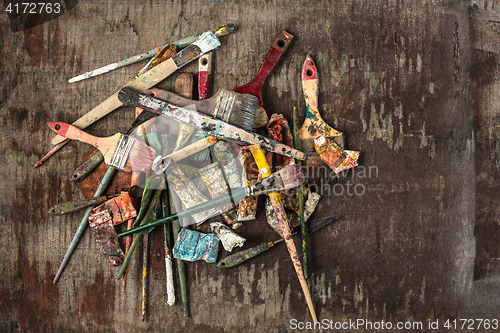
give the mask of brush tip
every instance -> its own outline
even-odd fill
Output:
[[[285,189],[289,189],[295,187],[296,187],[304,183],[306,178],[304,174],[300,171],[300,166],[296,164],[292,164],[294,165],[289,165],[279,170],[279,173],[282,179]]]
[[[257,110],[259,106],[259,102],[258,98],[252,95],[248,94],[244,94],[233,92],[228,91],[228,93],[234,94],[234,106],[230,113],[228,121],[233,124],[239,126],[248,131],[252,131],[256,122]]]

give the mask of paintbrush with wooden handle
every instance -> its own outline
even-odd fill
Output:
[[[259,100],[260,105],[257,110],[256,120],[254,124],[254,128],[262,127],[267,125],[269,120],[266,111],[263,107],[264,104],[262,98],[262,88],[265,81],[269,75],[290,45],[294,36],[284,30],[280,32],[280,33],[273,44],[271,48],[266,55],[255,77],[251,81],[244,85],[233,89],[234,92],[249,94],[256,96]]]
[[[275,214],[275,218],[277,219],[290,256],[307,303],[311,315],[314,322],[318,322],[316,315],[309,289],[303,275],[303,271],[295,245],[291,233],[288,219],[285,212],[282,201],[282,196],[279,192],[275,191],[268,194]],[[261,172],[263,179],[265,179],[271,175],[270,169],[263,150],[257,145],[249,146],[250,151],[254,157],[257,166]]]
[[[302,84],[303,92],[306,104],[306,117],[299,131],[301,149],[307,156],[306,165],[309,167],[316,167],[322,165],[323,163],[316,151],[314,147],[314,139],[320,134],[335,140],[336,143],[343,148],[344,144],[343,134],[329,126],[321,117],[318,108],[318,81],[317,68],[309,54],[303,63],[302,76]]]
[[[258,100],[255,96],[248,94],[242,94],[222,89],[218,91],[215,95],[210,98],[203,100],[192,100],[162,89],[153,88],[142,92],[143,93],[180,107],[194,106],[195,110],[202,113],[224,121],[247,130],[252,130],[256,119],[256,111],[259,104]]]
[[[126,172],[130,172],[135,171],[148,173],[155,158],[156,154],[155,149],[149,146],[143,141],[134,137],[118,133],[110,137],[101,138],[93,136],[81,130],[76,127],[63,122],[48,122],[49,127],[58,134],[69,139],[77,140],[92,145],[100,150],[104,157],[105,162],[110,165]]]
[[[298,165],[289,165],[270,175],[267,180],[262,179],[253,182],[248,186],[236,189],[229,193],[218,197],[193,207],[184,210],[177,213],[120,233],[118,236],[122,237],[137,233],[163,224],[172,222],[178,219],[208,210],[232,202],[236,204],[248,196],[252,196],[271,193],[277,191],[281,191],[299,186],[305,181],[305,176],[302,174]]]
[[[156,98],[138,92],[128,87],[123,87],[118,96],[122,103],[129,105],[138,106],[148,110],[162,114],[181,122],[205,131],[209,134],[218,138],[244,145],[259,144],[265,149],[279,154],[303,160],[305,157],[304,153],[300,151],[288,146],[265,137],[240,128],[218,119],[212,118],[203,113],[178,107]]]

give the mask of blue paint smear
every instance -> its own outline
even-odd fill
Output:
[[[215,263],[217,258],[219,245],[219,239],[214,233],[206,234],[194,230],[182,228],[178,236],[178,239],[173,249],[173,254],[174,258],[189,261],[205,260],[206,262]]]

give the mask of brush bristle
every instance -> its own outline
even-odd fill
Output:
[[[280,175],[284,185],[285,189],[289,189],[300,185],[305,182],[305,178],[304,174],[300,171],[300,166],[296,164],[292,164],[294,165],[289,165],[285,167],[278,171]]]
[[[254,129],[260,128],[268,125],[269,121],[269,118],[265,109],[261,106],[259,106],[256,111],[256,118],[254,124]]]
[[[191,44],[197,46],[201,49],[202,53],[205,53],[210,51],[216,48],[222,44],[220,42],[213,32],[209,31],[208,31],[199,36],[199,38],[194,42]]]
[[[242,128],[249,131],[253,130],[256,117],[256,111],[259,105],[258,97],[248,94],[241,94],[233,91],[221,90],[217,94],[216,101],[217,101],[215,109],[213,114],[215,118],[225,121],[231,124]]]
[[[131,170],[135,172],[142,172],[149,173],[151,167],[156,156],[156,150],[147,144],[143,141],[137,139],[130,153],[130,156],[127,162],[127,166],[130,165]]]

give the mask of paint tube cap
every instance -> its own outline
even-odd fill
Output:
[[[320,147],[324,145],[326,142],[326,138],[324,136],[320,135],[319,135],[314,139],[314,143],[316,147]]]

